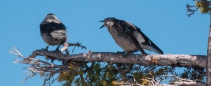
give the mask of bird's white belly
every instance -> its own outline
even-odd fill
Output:
[[[67,37],[66,34],[66,30],[55,30],[50,33],[53,38],[56,39],[62,39],[66,37]]]
[[[63,41],[64,43],[67,39],[68,38],[58,39],[54,38],[49,34],[45,33],[41,33],[41,36],[45,42],[46,43],[49,45],[54,45],[63,44]]]

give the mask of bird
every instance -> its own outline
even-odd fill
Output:
[[[138,27],[131,23],[127,21],[118,19],[114,17],[108,17],[103,20],[99,22],[104,22],[104,24],[99,28],[107,27],[108,31],[111,35],[115,41],[124,51],[125,52],[131,54],[129,53],[133,53],[137,51],[142,51],[140,52],[144,55],[146,55],[146,54],[143,49],[150,51],[151,51],[155,52],[159,54],[163,54],[163,51],[152,42]]]
[[[56,49],[57,51],[59,50],[59,46],[67,42],[67,38],[68,38],[66,34],[67,33],[65,25],[52,13],[51,13],[47,14],[47,15],[41,23],[40,26],[40,30],[41,36],[45,43],[49,45],[44,49],[48,50],[48,46],[50,45],[55,46],[53,45],[58,45]]]

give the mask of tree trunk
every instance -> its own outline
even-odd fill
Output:
[[[206,69],[207,73],[207,86],[211,86],[211,75],[210,77],[211,73],[211,23],[210,25],[209,32],[208,43],[207,56],[207,65]],[[211,15],[210,17],[210,22],[211,20]]]

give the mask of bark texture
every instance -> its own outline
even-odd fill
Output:
[[[157,54],[153,55],[146,55],[146,56],[138,54],[133,54],[127,55],[123,54],[119,54],[111,52],[92,52],[77,54],[73,54],[69,55],[63,54],[59,52],[42,50],[36,50],[28,57],[30,58],[34,58],[39,55],[41,56],[50,57],[54,59],[54,60],[69,61],[67,60],[78,61],[89,61],[87,62],[100,61],[105,62],[116,63],[135,64],[140,64],[146,66],[152,65],[169,66],[183,66],[187,67],[191,66],[195,66],[203,68],[207,67],[206,66],[206,56],[202,55],[183,55],[179,54],[175,55],[170,54],[160,55]]]
[[[206,66],[207,70],[206,68],[207,74],[207,86],[211,86],[211,23],[210,26],[208,39],[208,43],[207,56],[208,56],[207,61],[207,68]],[[210,16],[210,18],[211,18],[211,17]]]

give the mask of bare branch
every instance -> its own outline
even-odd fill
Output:
[[[19,52],[17,48],[14,47],[10,50],[8,51],[12,54],[18,55],[16,56],[20,57],[24,58],[24,56]]]
[[[192,86],[206,86],[206,84],[201,82],[196,82],[192,80],[181,78],[175,75],[164,75],[162,76],[175,77],[178,81],[177,82],[173,82],[174,85],[179,86],[177,85],[181,86],[179,85]]]
[[[193,66],[197,66],[203,68],[207,67],[206,66],[206,56],[202,55],[173,55],[169,54],[163,55],[148,55],[144,56],[139,54],[132,54],[128,55],[110,52],[91,52],[78,54],[66,55],[68,54],[63,54],[60,52],[55,51],[37,50],[32,53],[29,57],[25,57],[15,48],[12,49],[14,50],[9,52],[23,58],[20,60],[22,58],[16,58],[15,63],[29,64],[30,66],[31,67],[27,67],[27,71],[23,73],[27,74],[27,76],[22,82],[36,75],[36,74],[40,74],[40,76],[44,76],[46,77],[44,83],[45,84],[49,81],[51,80],[50,75],[58,73],[69,70],[68,65],[59,65],[47,62],[47,61],[40,60],[35,57],[38,56],[52,57],[54,60],[65,61],[73,61],[78,62],[76,61],[90,62],[99,61],[113,63],[119,63],[134,64],[138,64],[146,66],[154,65],[167,66],[172,66],[170,65],[177,66],[184,66],[188,67]],[[196,86],[205,86],[204,83],[195,82],[191,80],[179,78],[179,77],[172,75],[174,77],[179,81],[173,83],[178,85]],[[153,75],[152,78],[148,78],[150,84],[156,86],[174,86],[172,85],[168,85],[160,84],[154,80]],[[122,83],[125,84],[130,84],[139,85],[134,79],[133,83]],[[49,84],[51,84],[50,81]],[[56,79],[52,80],[53,81]]]
[[[49,75],[53,73],[56,74],[56,73],[60,73],[62,71],[68,70],[68,66],[62,65],[56,65],[52,63],[50,63],[46,61],[41,60],[34,58],[27,58],[22,55],[17,48],[13,47],[11,51],[10,49],[9,52],[18,56],[19,57],[23,57],[21,58],[16,58],[13,63],[18,63],[27,64],[31,66],[29,67],[27,67],[27,71],[24,72],[25,75],[26,73],[26,77],[22,82],[22,83],[27,80],[27,79],[32,77],[36,75],[36,74],[40,74],[42,76],[50,77]],[[46,80],[48,80],[47,77]]]
[[[81,47],[81,49],[87,49],[86,46],[80,45],[82,44],[78,42],[76,43],[68,43],[68,46],[75,46],[72,51],[73,53],[75,48],[77,45],[77,47]]]
[[[69,61],[67,60],[78,61],[88,61],[86,62],[100,61],[114,63],[119,63],[136,64],[140,64],[146,66],[152,65],[169,66],[173,65],[176,66],[189,66],[187,67],[193,66],[197,66],[203,68],[207,67],[206,66],[206,56],[204,55],[178,55],[180,54],[174,55],[170,54],[160,55],[149,55],[145,56],[138,54],[124,55],[126,54],[119,54],[111,52],[92,52],[77,54],[68,55],[53,51],[40,50],[36,50],[28,57],[30,58],[34,58],[39,55],[41,56],[52,57],[56,60],[64,60]]]

